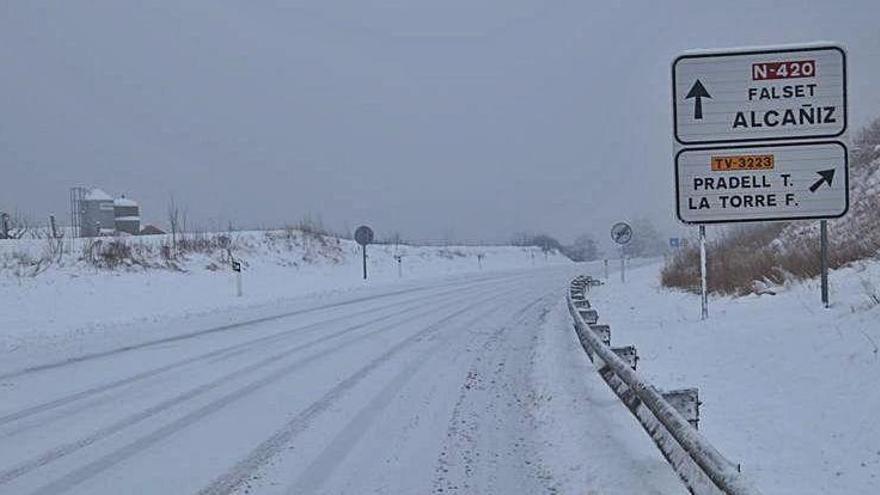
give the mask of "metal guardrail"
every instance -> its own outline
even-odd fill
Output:
[[[633,346],[611,349],[610,326],[597,324],[598,314],[586,298],[586,294],[595,284],[590,277],[582,276],[572,281],[567,299],[570,312],[574,320],[574,327],[582,346],[602,377],[639,421],[692,494],[757,495],[761,493],[740,473],[739,466],[726,459],[696,429],[699,419],[699,403],[696,389],[684,389],[663,394],[634,371],[639,357]]]

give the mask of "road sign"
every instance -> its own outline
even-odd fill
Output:
[[[628,243],[631,239],[633,234],[632,229],[629,225],[623,222],[618,223],[614,224],[611,230],[611,234],[612,240],[618,244],[624,245]]]
[[[842,143],[835,141],[804,143],[787,143],[682,149],[675,157],[677,212],[678,217],[682,222],[699,224],[710,223],[828,218],[841,217],[848,211],[849,201],[847,149]]]
[[[365,281],[368,277],[367,266],[367,245],[373,242],[374,238],[373,230],[369,227],[364,225],[357,228],[354,236],[357,243],[362,246],[362,256],[363,278]]]
[[[672,65],[674,134],[676,141],[682,145],[698,145],[803,139],[837,138],[845,132],[847,127],[846,56],[842,47],[830,45],[815,45],[793,48],[727,51],[685,54],[675,59]]]
[[[372,243],[374,238],[374,234],[371,228],[367,226],[361,226],[356,229],[355,234],[355,239],[357,243],[363,246]]]
[[[241,263],[237,261],[233,260],[232,263],[232,270],[235,272],[241,272]]]

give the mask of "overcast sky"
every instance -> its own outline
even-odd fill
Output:
[[[851,121],[856,129],[880,113],[880,2],[866,1],[608,2],[526,0],[270,1],[195,0],[138,2],[117,0],[59,1],[3,0],[0,11],[0,210],[26,212],[41,220],[52,211],[66,220],[69,186],[98,185],[112,194],[124,193],[142,202],[144,221],[162,225],[171,193],[201,225],[282,225],[309,215],[340,231],[368,222],[380,233],[395,231],[410,239],[505,240],[515,231],[541,231],[568,240],[586,230],[604,238],[612,221],[644,215],[675,232],[669,66],[675,54],[686,49],[828,40],[842,42],[848,49]]]

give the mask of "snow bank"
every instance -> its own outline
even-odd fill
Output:
[[[835,493],[860,494],[880,493],[880,387],[876,386],[880,371],[880,262],[870,260],[831,273],[833,308],[822,309],[817,281],[791,285],[777,295],[711,299],[709,320],[701,323],[699,296],[661,289],[659,282],[659,263],[631,270],[625,286],[612,276],[609,284],[593,291],[589,298],[601,311],[603,321],[611,325],[614,345],[636,344],[640,355],[640,372],[660,388],[699,387],[702,401],[700,432],[731,460],[743,463],[743,469],[765,493],[816,494]],[[601,274],[597,266],[592,275]]]

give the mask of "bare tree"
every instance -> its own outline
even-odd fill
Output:
[[[575,240],[571,246],[565,247],[565,254],[571,259],[576,262],[591,261],[598,258],[598,249],[597,244],[594,239],[590,234],[584,234],[575,239]]]
[[[177,249],[177,236],[180,226],[180,219],[181,215],[180,211],[172,193],[169,203],[167,212],[169,225],[172,236],[172,250],[171,257],[176,257]]]
[[[381,243],[386,244],[393,245],[395,248],[404,243],[403,239],[400,233],[396,231],[392,231],[385,236]]]

